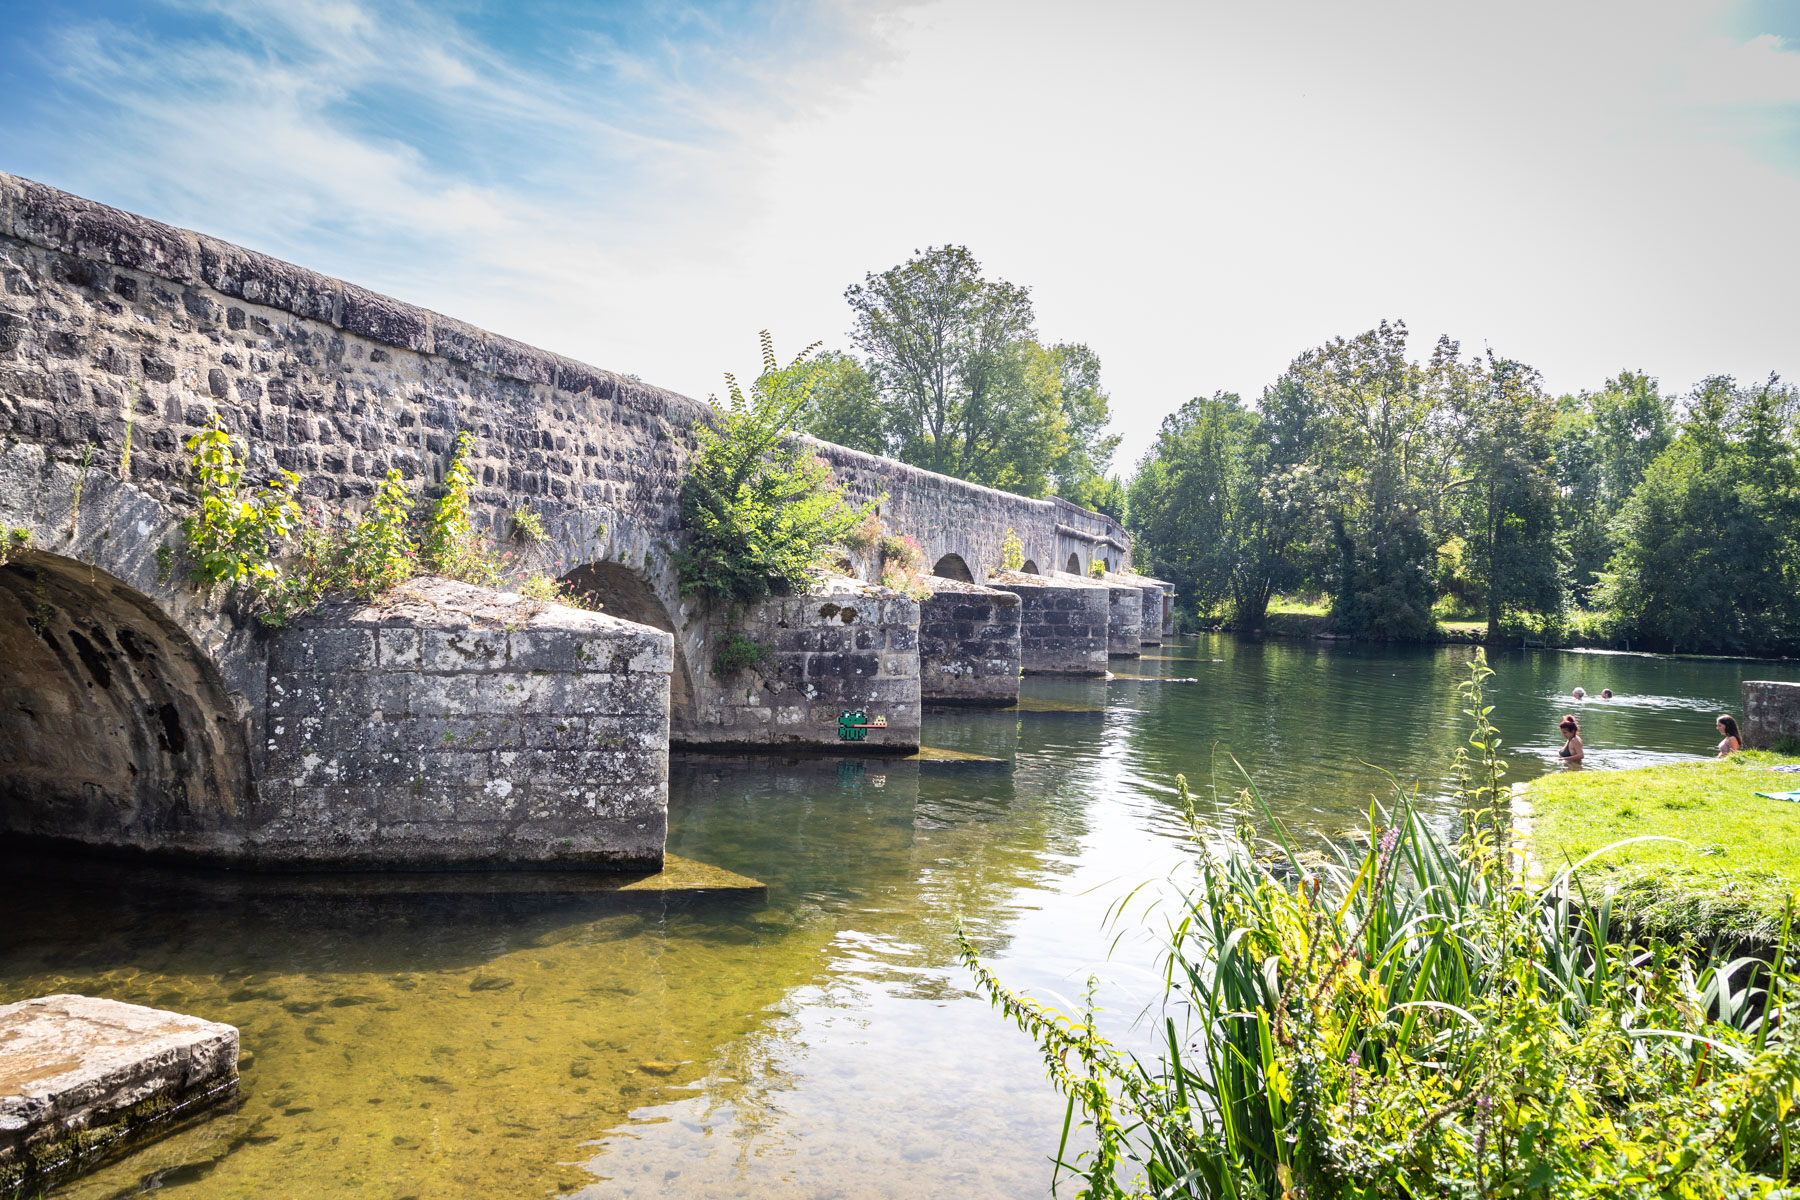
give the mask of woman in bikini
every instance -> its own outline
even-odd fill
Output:
[[[1560,723],[1559,728],[1565,739],[1565,743],[1558,753],[1558,758],[1566,765],[1575,765],[1580,763],[1585,755],[1577,718],[1571,714],[1565,716]]]
[[[1725,759],[1742,748],[1738,724],[1731,715],[1722,715],[1717,718],[1716,726],[1723,739],[1718,745],[1717,758]]]

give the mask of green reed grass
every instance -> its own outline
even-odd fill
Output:
[[[1691,945],[1628,941],[1615,934],[1610,897],[1582,891],[1582,862],[1536,888],[1521,879],[1504,809],[1503,762],[1482,689],[1491,672],[1478,656],[1464,691],[1476,730],[1456,763],[1465,823],[1454,835],[1438,830],[1402,792],[1390,812],[1371,810],[1368,849],[1301,856],[1250,787],[1242,798],[1269,821],[1280,847],[1277,864],[1264,864],[1250,835],[1218,840],[1197,821],[1185,779],[1178,782],[1194,833],[1195,869],[1166,935],[1160,1054],[1149,1059],[1117,1050],[1098,1029],[1092,987],[1080,1014],[1067,1015],[1007,988],[964,941],[964,956],[991,1002],[1035,1040],[1069,1107],[1055,1158],[1059,1179],[1078,1175],[1081,1197],[1203,1197],[1221,1200],[1362,1200],[1377,1197],[1794,1197],[1800,1100],[1800,982],[1787,957],[1791,910],[1772,960],[1703,958]],[[1072,1150],[1078,1120],[1094,1148]]]

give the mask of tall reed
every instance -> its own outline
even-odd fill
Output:
[[[1609,898],[1582,892],[1579,863],[1542,886],[1525,883],[1506,820],[1499,741],[1482,694],[1491,671],[1478,655],[1463,690],[1475,731],[1456,764],[1465,825],[1453,836],[1438,830],[1402,792],[1390,812],[1372,808],[1366,850],[1301,856],[1251,787],[1242,798],[1265,816],[1278,842],[1277,863],[1266,865],[1249,835],[1219,839],[1198,821],[1185,780],[1177,778],[1197,853],[1166,940],[1159,1054],[1150,1059],[1117,1050],[1099,1031],[1092,999],[1074,1016],[1007,989],[965,941],[964,955],[985,994],[1040,1045],[1051,1079],[1069,1098],[1056,1169],[1080,1177],[1079,1196],[1313,1200],[1389,1197],[1793,1197],[1800,1084],[1800,980],[1788,961],[1791,909],[1774,961],[1718,961],[1688,946],[1626,940],[1613,926]],[[1093,1149],[1072,1150],[1078,1116]]]

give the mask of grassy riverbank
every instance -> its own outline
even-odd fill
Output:
[[[1777,935],[1786,899],[1800,887],[1800,804],[1757,797],[1756,793],[1800,789],[1800,774],[1773,772],[1768,767],[1800,759],[1752,752],[1721,762],[1682,763],[1623,771],[1571,771],[1538,779],[1527,789],[1534,817],[1533,844],[1537,855],[1550,872],[1614,842],[1649,835],[1680,840],[1636,844],[1614,851],[1584,871],[1590,893],[1607,886],[1617,888],[1616,905],[1647,929],[1666,934],[1689,933],[1704,941],[1720,936],[1732,941],[1767,942]]]

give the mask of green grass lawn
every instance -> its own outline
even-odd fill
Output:
[[[1772,941],[1779,932],[1784,908],[1800,886],[1800,804],[1761,798],[1754,793],[1800,790],[1800,774],[1773,772],[1767,767],[1800,759],[1750,751],[1723,762],[1695,762],[1622,771],[1570,770],[1534,781],[1527,790],[1535,821],[1532,837],[1535,854],[1550,875],[1611,843],[1655,834],[1682,841],[1639,843],[1611,852],[1582,871],[1587,893],[1597,896],[1607,885],[1617,888],[1616,906],[1648,928],[1666,934],[1688,932],[1703,940]]]

